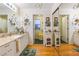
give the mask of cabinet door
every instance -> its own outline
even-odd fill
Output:
[[[9,43],[6,44],[0,47],[0,55],[2,56],[6,56],[8,52],[10,45]]]
[[[12,49],[9,49],[6,51],[6,55],[3,56],[13,56],[14,54],[13,50]]]
[[[1,45],[0,47],[0,56],[4,55],[5,51],[3,47]]]
[[[23,37],[20,39],[21,48],[21,52],[25,47],[25,41]]]
[[[26,47],[28,44],[28,37],[26,36],[23,37],[24,41],[24,46]]]
[[[20,40],[21,46],[21,50],[22,50],[27,46],[28,42],[28,40],[26,36],[23,36]]]
[[[12,43],[11,41],[9,48],[9,52],[11,56],[13,55],[14,56],[16,52],[16,42],[14,40]]]

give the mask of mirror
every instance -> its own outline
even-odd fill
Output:
[[[7,31],[7,15],[0,15],[0,33],[6,33]]]

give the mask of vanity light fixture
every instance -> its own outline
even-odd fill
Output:
[[[17,8],[15,7],[16,6],[10,3],[3,3],[3,4],[13,11],[16,12],[17,10]]]
[[[75,4],[74,3],[73,9],[75,9],[79,8],[79,3]]]
[[[42,3],[39,3],[35,4],[35,7],[38,8],[42,8],[43,6],[43,4]]]

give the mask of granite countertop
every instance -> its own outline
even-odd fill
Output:
[[[25,35],[26,34],[13,34],[15,35],[8,36],[0,37],[0,46],[1,46],[8,43],[17,39]]]

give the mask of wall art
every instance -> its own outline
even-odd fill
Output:
[[[45,24],[46,26],[50,26],[50,17],[46,17],[46,21]]]

